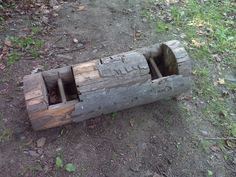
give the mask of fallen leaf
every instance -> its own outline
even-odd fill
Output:
[[[52,16],[54,17],[58,17],[59,15],[57,13],[53,13]]]
[[[223,78],[219,78],[217,82],[218,84],[223,85],[225,84],[225,80]]]
[[[39,155],[36,151],[30,150],[28,152],[29,155],[34,157],[38,157],[40,154]]]
[[[78,43],[78,39],[74,38],[73,41],[74,43]]]
[[[56,167],[58,168],[62,168],[63,166],[63,162],[61,158],[60,157],[56,157]]]
[[[130,121],[130,126],[133,127],[134,127],[134,120],[132,118]]]
[[[194,39],[192,39],[192,43],[195,47],[200,48],[203,44],[200,42]]]
[[[86,9],[87,8],[83,5],[79,5],[81,6],[78,6],[78,11],[85,11]]]
[[[45,16],[43,16],[42,19],[41,19],[44,24],[48,24],[49,22],[49,18]]]
[[[0,63],[0,69],[3,70],[4,70],[6,66],[5,65]]]
[[[34,67],[34,70],[31,71],[31,74],[33,74],[43,71],[44,66],[40,65],[36,65],[38,66]]]
[[[140,36],[141,38],[141,30],[140,32],[139,30],[135,32],[135,37],[139,38]]]
[[[49,0],[49,4],[51,8],[52,7],[53,9],[53,7],[58,5],[58,1],[56,0]]]
[[[218,62],[221,62],[223,60],[219,57],[220,56],[216,54],[214,56],[213,54],[213,58]]]
[[[197,74],[197,70],[192,70],[192,74],[195,75]]]
[[[214,152],[220,151],[220,148],[216,145],[214,145],[209,148]]]
[[[0,60],[2,60],[4,56],[4,54],[0,54]]]
[[[6,56],[8,54],[9,48],[7,45],[4,45],[2,50],[2,54],[1,59],[5,58],[3,57]]]
[[[208,177],[209,177],[213,176],[213,172],[211,170],[207,170],[207,173]]]
[[[13,46],[12,45],[11,41],[7,39],[4,41],[4,44],[9,47]]]
[[[38,139],[36,143],[37,145],[37,147],[43,147],[44,146],[46,142],[46,138],[45,137],[41,137],[43,138]]]
[[[226,146],[232,149],[235,147],[235,143],[230,140],[225,140],[225,144],[228,145]]]

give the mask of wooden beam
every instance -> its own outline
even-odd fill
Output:
[[[161,79],[162,75],[155,62],[153,58],[150,58],[149,60],[156,73],[159,79],[160,77]]]
[[[61,98],[63,103],[66,103],[67,102],[64,88],[62,81],[62,79],[60,78],[58,78],[58,82],[57,80],[58,85]]]

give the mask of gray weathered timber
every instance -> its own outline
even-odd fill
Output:
[[[152,81],[148,80],[142,83],[142,82],[137,83],[128,86],[108,89],[102,89],[94,94],[87,95],[83,100],[83,102],[78,102],[75,106],[75,111],[71,113],[73,121],[77,122],[104,114],[106,114],[133,107],[139,105],[151,103],[161,99],[167,99],[173,97],[182,93],[188,90],[190,86],[189,80],[180,75],[176,75],[174,76],[170,76],[158,79]]]
[[[79,64],[73,67],[73,71],[76,83],[78,90],[82,95],[87,93],[85,92],[89,92],[104,88],[108,88],[115,87],[123,85],[127,85],[129,83],[134,83],[151,78],[149,72],[150,72],[148,64],[144,55],[134,51],[123,53],[122,54],[116,55],[110,57],[106,57],[99,60],[85,63]],[[83,70],[85,72],[80,72],[79,70]]]
[[[66,67],[45,71],[41,73],[33,75],[25,76],[24,81],[24,87],[26,104],[32,126],[36,130],[40,130],[60,126],[69,123],[82,121],[94,117],[118,111],[140,105],[151,103],[161,99],[168,99],[179,95],[188,91],[191,87],[191,61],[187,53],[179,41],[173,40],[161,44],[157,44],[132,51],[119,54]]]

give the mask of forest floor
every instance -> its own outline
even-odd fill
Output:
[[[44,0],[36,1],[24,0],[24,3],[7,3],[3,0],[0,3],[0,176],[12,177],[17,176],[27,177],[64,176],[87,177],[198,177],[231,177],[236,176],[236,42],[236,4],[233,0],[215,1],[201,1],[193,0],[183,1],[145,0],[72,0],[68,1]],[[37,132],[32,130],[28,117],[24,100],[22,78],[26,75],[40,71],[70,65],[127,51],[156,43],[164,42],[173,39],[180,40],[187,50],[193,62],[192,79],[192,93],[190,97],[176,100],[165,100],[99,117],[79,123]]]

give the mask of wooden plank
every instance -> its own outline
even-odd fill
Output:
[[[75,80],[77,86],[84,85],[88,82],[92,80],[95,80],[100,78],[100,76],[98,70],[94,70],[96,71],[85,72],[85,73],[78,74],[74,76]]]
[[[159,79],[160,77],[161,79],[162,75],[155,62],[153,58],[150,58],[149,60],[156,73]]]
[[[73,72],[75,76],[81,74],[88,72],[90,72],[96,70],[96,68],[95,68],[97,64],[97,62],[100,62],[97,60],[93,60],[88,62],[78,64],[73,66]]]
[[[47,109],[48,105],[47,90],[41,73],[35,73],[37,74],[29,75],[28,75],[23,78],[24,88],[24,92],[26,103],[27,109],[29,113],[41,110],[43,110]]]
[[[71,115],[71,114],[75,109],[75,104],[79,102],[77,101],[70,101],[65,104],[63,103],[55,105],[49,107],[49,109],[42,111],[37,112],[30,114],[30,119],[34,130],[41,130],[49,128],[55,127],[66,124],[72,122]]]
[[[60,78],[58,78],[58,85],[61,98],[63,103],[66,103],[67,102],[64,88],[62,81],[62,79]]]
[[[28,75],[23,78],[24,88],[25,99],[28,100],[36,97],[43,96],[45,91],[44,83],[43,80],[42,75],[41,73],[37,73],[33,75]]]

